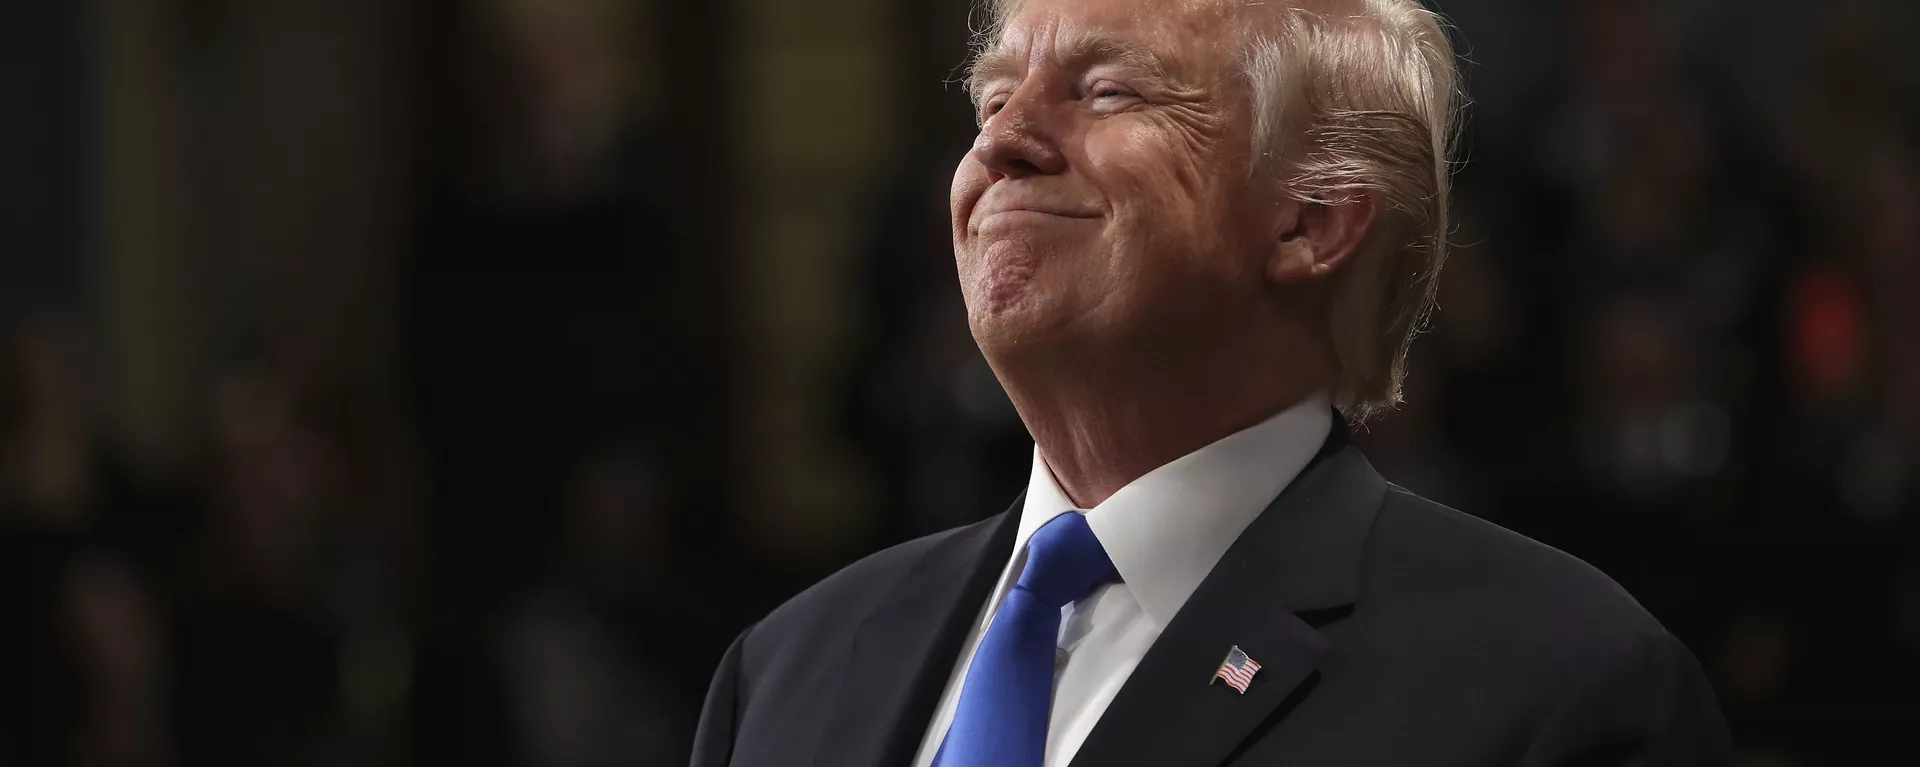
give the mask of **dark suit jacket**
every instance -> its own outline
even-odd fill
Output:
[[[1117,765],[1200,767],[1239,765],[1429,767],[1655,765],[1716,767],[1730,763],[1728,735],[1711,690],[1691,655],[1611,579],[1569,555],[1385,483],[1338,427],[1313,463],[1244,531],[1146,654],[1072,760],[1075,767]],[[708,694],[694,748],[694,767],[897,767],[911,762],[974,619],[1010,555],[1020,506],[986,521],[901,544],[857,562],[792,599],[742,634],[726,653]],[[1210,678],[1233,644],[1263,665],[1244,696]]]

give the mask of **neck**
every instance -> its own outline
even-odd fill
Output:
[[[1140,476],[1211,443],[1256,424],[1324,389],[1326,365],[1317,354],[1214,355],[1214,360],[1146,360],[1144,365],[1084,365],[1036,381],[1014,381],[1002,375],[1010,396],[1062,490],[1077,507],[1091,509]]]

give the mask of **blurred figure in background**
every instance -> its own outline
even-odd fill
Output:
[[[0,605],[8,627],[0,636],[0,724],[0,763],[145,767],[175,764],[165,698],[172,671],[156,586],[162,581],[153,556],[164,552],[165,542],[143,534],[144,511],[131,496],[129,483],[105,451],[99,435],[96,367],[85,329],[70,315],[47,311],[0,334]]]
[[[548,572],[511,607],[494,650],[527,764],[539,767],[609,767],[638,764],[669,764],[681,757],[681,740],[692,723],[686,720],[670,659],[685,653],[677,644],[675,628],[684,624],[683,579],[691,575],[669,571],[671,534],[661,464],[646,450],[616,447],[593,455],[580,465],[570,483],[562,539]]]
[[[236,365],[221,374],[213,392],[207,520],[181,563],[181,594],[175,617],[178,651],[177,705],[182,757],[190,763],[325,764],[339,741],[341,624],[332,592],[346,515],[357,502],[355,469],[337,437],[324,431],[306,381],[295,381],[286,368],[264,361]]]

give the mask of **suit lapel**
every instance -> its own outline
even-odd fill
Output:
[[[855,631],[844,684],[825,738],[813,763],[832,767],[909,764],[948,680],[971,625],[1011,553],[1022,497],[1006,513],[959,530],[938,543],[908,572]]]
[[[1243,532],[1159,636],[1077,752],[1073,765],[1190,765],[1209,767],[1223,763],[1265,722],[1273,720],[1310,693],[1315,668],[1328,648],[1328,641],[1298,614],[1343,608],[1356,600],[1360,554],[1387,486],[1358,450],[1348,445],[1343,427],[1336,426],[1326,445],[1302,474]],[[1244,695],[1210,678],[1235,644],[1262,666]]]

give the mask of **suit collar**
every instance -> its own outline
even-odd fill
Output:
[[[1250,556],[1276,599],[1298,613],[1353,605],[1358,599],[1361,556],[1376,513],[1386,497],[1387,484],[1352,441],[1346,426],[1337,419],[1324,447],[1300,477],[1248,529],[1227,556]],[[1218,568],[1209,578],[1220,577]]]
[[[1255,424],[1145,473],[1084,514],[1141,609],[1158,625],[1165,628],[1229,548],[1317,454],[1331,432],[1333,414],[1326,394],[1317,393]],[[1024,563],[1024,544],[1031,534],[1059,514],[1074,510],[1036,447],[1031,477],[1011,558],[995,594],[1003,593]]]
[[[1386,491],[1386,484],[1348,439],[1345,429],[1336,425],[1321,451],[1303,473],[1242,534],[1219,561],[1134,670],[1074,758],[1075,765],[1216,765],[1226,760],[1250,734],[1310,693],[1316,665],[1329,646],[1325,636],[1300,616],[1352,605],[1358,598],[1359,567],[1365,541]],[[1237,645],[1263,666],[1244,695],[1209,680],[1230,648]]]
[[[969,628],[1012,547],[1020,500],[1007,512],[942,536],[877,604],[856,629],[837,705],[814,763],[823,766],[908,764],[941,695]]]

